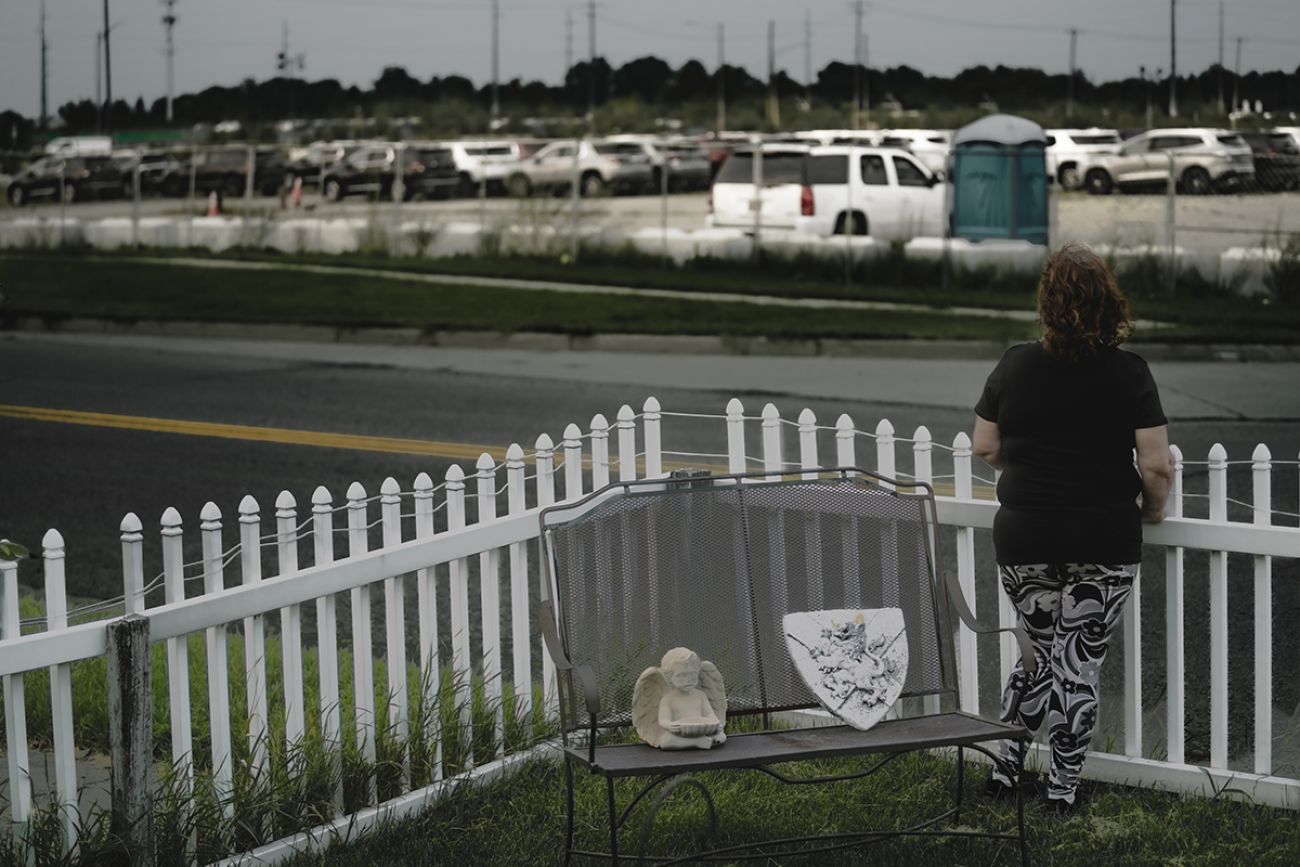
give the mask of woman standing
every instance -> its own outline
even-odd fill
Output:
[[[994,522],[994,541],[1001,582],[1034,646],[1038,670],[1027,680],[1018,662],[1004,691],[1004,709],[1016,690],[1024,689],[1017,720],[1033,733],[1047,726],[1050,755],[1048,808],[1063,813],[1074,809],[1080,772],[1097,720],[1099,672],[1110,639],[1139,573],[1143,524],[1161,521],[1172,478],[1167,426],[1154,380],[1143,358],[1118,348],[1130,331],[1129,307],[1104,261],[1086,246],[1070,244],[1049,257],[1037,291],[1042,340],[1009,348],[990,376],[975,409],[974,453],[1002,473],[997,489],[1001,507]],[[1014,793],[1012,782],[995,769],[985,789],[993,797]],[[1020,742],[1003,741],[999,753],[1015,768],[1023,766]]]

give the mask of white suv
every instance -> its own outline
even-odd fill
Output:
[[[1046,168],[1048,177],[1064,189],[1071,190],[1080,188],[1084,182],[1079,166],[1086,165],[1094,156],[1118,153],[1123,141],[1116,130],[1095,128],[1085,129],[1047,129]]]
[[[922,165],[914,156],[895,149],[831,145],[812,149],[806,161],[804,180],[796,229],[822,236],[849,233],[902,242],[918,236],[934,237],[943,235],[945,195],[941,177]]]
[[[1235,131],[1187,128],[1149,130],[1125,141],[1116,154],[1094,156],[1082,169],[1085,187],[1091,194],[1104,195],[1117,188],[1123,190],[1147,186],[1167,186],[1171,170],[1178,189],[1189,194],[1204,194],[1237,186],[1254,178],[1254,163],[1251,148]]]
[[[951,150],[952,132],[947,130],[919,129],[891,129],[879,131],[879,146],[883,148],[899,148],[911,153],[934,174],[946,174],[948,157]]]
[[[496,193],[504,191],[506,180],[515,170],[523,157],[521,146],[515,141],[448,141],[440,144],[452,152],[460,178],[460,191],[462,195],[476,195],[481,185],[486,181],[488,192]]]

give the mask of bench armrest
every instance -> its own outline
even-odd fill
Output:
[[[601,708],[598,684],[593,670],[587,665],[576,665],[569,660],[560,641],[556,626],[556,619],[552,603],[548,600],[541,603],[539,612],[544,643],[558,671],[573,672],[577,677],[583,689],[585,706],[594,724]]]
[[[1015,639],[1020,651],[1022,667],[1025,675],[1018,685],[1015,698],[1006,715],[1008,721],[1014,718],[1017,712],[1030,676],[1036,672],[1038,663],[1027,633],[1020,626],[1002,627],[982,627],[977,621],[966,600],[959,583],[953,573],[944,570],[944,581],[948,596],[957,612],[958,617],[973,632],[979,634],[995,634],[1001,632],[1009,632]]]

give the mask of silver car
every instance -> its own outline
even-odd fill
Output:
[[[577,177],[580,193],[585,196],[601,195],[608,191],[640,190],[648,186],[653,179],[653,163],[642,146],[634,143],[597,140],[564,140],[550,143],[539,150],[531,157],[520,162],[506,180],[507,191],[513,196],[524,197],[537,190],[551,190],[569,188]]]
[[[1082,169],[1085,187],[1091,194],[1104,195],[1118,188],[1122,191],[1146,187],[1162,187],[1168,184],[1172,172],[1178,191],[1198,195],[1235,188],[1254,177],[1254,163],[1250,147],[1236,132],[1225,130],[1187,128],[1150,130],[1124,141],[1118,153],[1094,155]]]

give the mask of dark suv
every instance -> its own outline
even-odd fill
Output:
[[[337,201],[349,195],[367,195],[373,198],[388,199],[392,197],[398,159],[398,149],[392,145],[376,144],[361,147],[323,177],[323,193],[328,200]],[[412,147],[401,150],[404,199],[408,200],[417,196],[428,198],[450,197],[460,185],[460,178],[451,149],[436,147]]]
[[[205,196],[212,192],[233,198],[243,196],[246,192],[249,151],[245,146],[201,151],[194,157],[193,178],[196,194]],[[253,189],[263,195],[275,195],[284,184],[287,170],[284,160],[275,148],[257,148],[254,153],[255,157]],[[183,159],[162,179],[161,188],[166,195],[183,196],[188,193],[191,181],[191,162]]]
[[[1255,167],[1254,188],[1272,192],[1300,189],[1300,148],[1290,134],[1264,131],[1240,132],[1241,137],[1250,145]]]
[[[9,183],[6,194],[10,205],[20,206],[36,200],[58,200],[60,196],[67,203],[93,197],[118,195],[122,192],[123,175],[115,161],[109,157],[46,157],[29,165]]]

